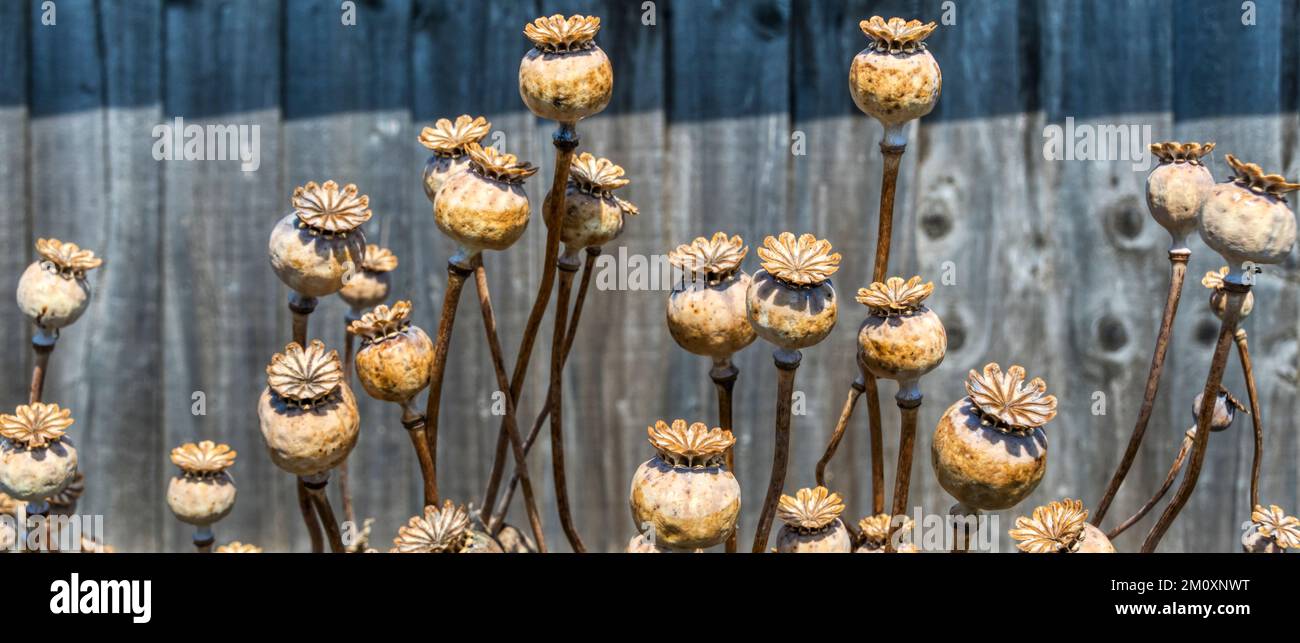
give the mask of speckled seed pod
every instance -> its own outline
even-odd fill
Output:
[[[875,282],[869,288],[859,289],[856,301],[868,307],[870,313],[861,326],[858,335],[860,353],[869,371],[878,377],[898,381],[902,383],[913,382],[939,365],[946,354],[946,332],[938,316],[922,303],[933,291],[933,283],[922,284],[918,275],[905,282],[899,277],[888,278],[885,283]]]
[[[1210,427],[1211,431],[1217,432],[1229,429],[1235,418],[1235,413],[1239,411],[1249,413],[1243,403],[1236,398],[1225,388],[1221,386],[1215,402],[1215,407],[1212,415]],[[1193,399],[1192,412],[1193,423],[1198,420],[1203,396],[1203,390]]]
[[[960,502],[974,509],[997,510],[1010,508],[1024,499],[1041,481],[1047,467],[1047,440],[1042,428],[1056,415],[1056,397],[1046,394],[1046,385],[1039,377],[1026,383],[1024,368],[1012,365],[1005,374],[996,362],[985,365],[981,374],[970,370],[965,386],[968,396],[951,405],[939,420],[932,441],[932,464],[941,486]]]
[[[79,471],[68,484],[59,492],[50,496],[46,499],[49,504],[49,513],[53,516],[70,516],[75,515],[78,501],[85,489],[84,477]]]
[[[746,296],[752,279],[740,267],[748,250],[740,236],[729,237],[723,232],[717,232],[710,238],[698,237],[690,244],[680,245],[668,255],[669,262],[683,273],[683,281],[671,292],[667,304],[667,324],[671,335],[678,345],[691,353],[725,360],[757,339],[746,315]]]
[[[464,263],[483,250],[505,250],[521,237],[528,225],[531,209],[523,184],[526,179],[538,171],[532,164],[518,162],[514,155],[499,153],[493,148],[483,148],[474,142],[466,145],[471,161],[470,167],[447,180],[440,190],[434,204],[435,221],[439,229],[460,246],[458,262]]]
[[[464,507],[455,505],[451,500],[444,500],[442,507],[430,506],[425,507],[423,514],[409,519],[406,525],[400,528],[390,553],[504,553],[499,543],[483,532],[472,527],[469,515]]]
[[[437,120],[434,127],[424,127],[418,138],[419,142],[432,152],[423,170],[423,184],[425,193],[430,202],[434,202],[438,191],[448,178],[468,167],[469,159],[465,146],[471,143],[479,143],[489,132],[492,125],[483,117],[474,118],[467,115],[460,115],[454,123],[445,118]]]
[[[626,216],[638,214],[639,210],[634,204],[614,195],[614,191],[627,185],[631,181],[624,177],[624,169],[606,159],[595,157],[585,151],[572,159],[570,179],[566,189],[566,209],[561,230],[561,240],[566,246],[565,254],[571,256],[588,247],[600,247],[612,241],[621,234]]]
[[[91,292],[85,273],[102,265],[102,260],[95,257],[93,252],[79,248],[76,244],[61,242],[56,239],[37,239],[36,249],[40,259],[28,266],[20,278],[17,290],[17,303],[26,317],[39,328],[45,331],[54,332],[74,322],[81,316],[88,304]]]
[[[433,353],[433,343],[425,332],[410,323],[410,301],[399,301],[393,306],[380,305],[349,326],[348,331],[362,339],[362,345],[355,357],[358,378],[369,395],[378,399],[405,404],[429,383]]]
[[[167,504],[178,520],[199,527],[209,526],[228,515],[235,505],[236,489],[233,478],[226,471],[235,461],[237,453],[227,445],[204,441],[197,443],[188,443],[171,450],[171,461],[180,468],[181,474],[170,479],[167,494]]]
[[[368,196],[359,194],[356,185],[349,184],[341,188],[332,180],[321,185],[311,182],[296,188],[291,199],[294,211],[280,220],[272,230],[269,242],[270,262],[277,276],[292,290],[306,297],[322,297],[339,291],[343,286],[344,276],[362,264],[366,247],[365,238],[360,226],[372,217]]]
[[[1247,553],[1285,553],[1289,550],[1300,549],[1300,520],[1292,516],[1288,516],[1277,504],[1266,507],[1257,504],[1252,511],[1251,522],[1242,537],[1243,550]]]
[[[777,536],[777,553],[852,553],[853,547],[851,536],[839,517],[845,507],[839,495],[835,494],[820,486],[812,489],[799,489],[795,496],[781,495],[778,506],[778,518],[784,523]]]
[[[1201,160],[1214,149],[1215,143],[1190,143],[1165,142],[1150,144],[1150,150],[1160,163],[1149,173],[1146,183],[1146,196],[1149,211],[1158,224],[1165,228],[1172,237],[1170,251],[1187,251],[1186,239],[1196,228],[1200,209],[1214,186],[1213,176]]]
[[[860,110],[879,121],[885,127],[885,144],[902,147],[906,142],[902,127],[909,121],[918,119],[930,113],[939,98],[943,81],[940,67],[927,49],[924,41],[937,26],[932,22],[923,24],[916,20],[907,21],[894,17],[887,21],[878,16],[860,22],[860,28],[871,40],[870,44],[852,60],[849,77],[850,94]]]
[[[1227,299],[1227,294],[1224,288],[1225,279],[1230,272],[1229,266],[1223,266],[1217,271],[1208,271],[1201,281],[1202,285],[1211,290],[1209,301],[1211,310],[1221,321],[1226,311]],[[1254,295],[1253,290],[1246,294],[1242,304],[1239,320],[1243,320],[1253,311]]]
[[[1115,548],[1105,534],[1086,521],[1088,514],[1080,500],[1067,499],[1034,508],[1032,518],[1020,516],[1015,520],[1015,528],[1008,532],[1019,550],[1029,553],[1116,553]]]
[[[519,71],[519,90],[524,102],[533,113],[544,119],[571,124],[602,111],[609,102],[612,95],[613,71],[607,55],[593,42],[600,28],[600,18],[575,15],[566,19],[561,14],[538,18],[524,28],[524,34],[534,45],[521,60]]]
[[[766,237],[762,248],[757,250],[763,268],[755,274],[747,292],[747,318],[758,336],[784,350],[796,350],[817,344],[831,332],[835,324],[837,312],[837,297],[829,278],[838,269],[840,254],[831,252],[831,244],[808,233],[797,238],[792,233],[784,232],[777,238]]]
[[[703,549],[685,550],[679,550],[661,546],[652,540],[651,536],[648,534],[637,534],[630,540],[625,550],[625,553],[634,554],[671,554],[694,553],[702,553]]]
[[[685,550],[710,547],[722,543],[734,531],[741,507],[740,488],[734,476],[724,466],[726,450],[736,443],[731,432],[716,428],[711,430],[703,423],[687,424],[685,420],[674,420],[671,425],[661,420],[648,429],[648,436],[658,455],[639,466],[633,477],[630,493],[630,505],[635,528],[642,533],[653,532],[653,540],[657,546]]]
[[[1232,272],[1224,278],[1230,281],[1243,281],[1245,273],[1244,263],[1275,264],[1283,261],[1290,252],[1296,238],[1296,221],[1284,195],[1299,188],[1300,184],[1289,183],[1281,175],[1266,175],[1259,165],[1242,162],[1229,153],[1225,158],[1235,174],[1229,181],[1215,185],[1200,212],[1200,235],[1204,242],[1226,259]]]
[[[355,271],[350,278],[345,278],[345,283],[338,293],[340,298],[351,307],[354,313],[360,314],[361,310],[379,305],[387,299],[390,290],[391,272],[398,266],[398,260],[392,252],[375,244],[368,244],[359,270]]]
[[[57,404],[34,403],[17,407],[12,415],[4,414],[0,417],[0,491],[17,500],[29,503],[39,503],[61,491],[74,480],[77,473],[78,452],[65,435],[66,431],[74,422],[69,410],[60,408]]]
[[[913,528],[913,520],[901,516],[897,527],[893,527],[892,517],[888,514],[882,513],[860,519],[858,526],[858,537],[853,553],[887,553],[886,545],[891,535],[892,527],[896,537],[901,539],[903,535],[910,534]],[[919,553],[919,549],[912,542],[896,542],[895,553]]]
[[[267,387],[259,398],[258,409],[261,431],[273,462],[282,469],[297,476],[309,476],[326,472],[342,462],[356,444],[359,432],[359,417],[355,398],[350,388],[344,381],[342,368],[336,351],[327,351],[321,340],[312,340],[306,349],[296,343],[289,344],[283,353],[276,353],[267,368]]]

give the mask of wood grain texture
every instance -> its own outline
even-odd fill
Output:
[[[1048,428],[1052,463],[1040,488],[1001,522],[1062,496],[1096,503],[1124,448],[1139,405],[1167,278],[1166,235],[1145,213],[1143,170],[1126,161],[1049,161],[1042,153],[1047,125],[1148,126],[1153,139],[1215,140],[1210,169],[1222,181],[1228,152],[1292,177],[1300,172],[1299,8],[1294,0],[1258,1],[1255,25],[1244,25],[1236,2],[958,2],[950,16],[941,0],[732,0],[582,1],[372,0],[356,3],[356,25],[345,25],[338,3],[312,0],[58,2],[58,26],[42,26],[36,1],[0,5],[0,189],[12,197],[0,217],[0,275],[14,284],[40,235],[67,238],[104,254],[91,309],[62,338],[52,360],[48,397],[72,407],[89,485],[84,510],[107,515],[109,541],[124,550],[187,551],[191,532],[171,517],[163,499],[170,447],[199,438],[226,441],[239,450],[237,508],[215,528],[219,543],[237,539],[278,550],[307,550],[291,477],[269,463],[254,410],[268,360],[290,339],[286,292],[266,260],[267,235],[306,180],[352,182],[370,196],[375,215],[366,236],[399,256],[391,299],[413,299],[416,325],[435,328],[452,246],[437,231],[418,178],[428,152],[415,141],[420,128],[465,112],[493,121],[488,141],[543,168],[526,186],[535,208],[531,228],[513,249],[485,256],[507,362],[511,362],[541,273],[545,231],[539,212],[553,162],[552,127],[524,109],[516,86],[524,23],[541,14],[585,12],[604,19],[598,42],[615,66],[614,98],[606,111],[580,124],[581,149],[620,163],[633,181],[622,193],[642,209],[601,258],[566,374],[565,421],[571,500],[578,529],[593,550],[621,550],[634,532],[625,500],[633,468],[652,455],[643,430],[657,419],[716,420],[708,361],[678,349],[663,324],[668,282],[632,290],[617,285],[678,244],[720,230],[742,235],[752,248],[783,229],[830,239],[844,259],[833,281],[840,297],[840,324],[823,344],[806,350],[799,371],[787,492],[809,484],[854,372],[855,333],[864,313],[851,297],[869,279],[880,185],[879,125],[856,110],[847,92],[848,62],[868,43],[856,24],[873,13],[945,21],[928,40],[945,76],[937,109],[910,130],[897,194],[891,274],[935,280],[932,306],[948,326],[950,347],[944,364],[923,379],[911,503],[942,514],[952,502],[933,479],[928,452],[935,420],[962,392],[964,373],[989,361],[1023,364],[1060,398],[1062,412]],[[1261,499],[1296,512],[1300,497],[1296,430],[1300,271],[1295,256],[1261,275],[1248,330],[1267,424]],[[1203,383],[1215,330],[1198,277],[1222,262],[1195,239],[1189,276],[1148,438],[1107,522],[1124,519],[1157,486],[1190,419],[1190,399]],[[479,502],[496,439],[495,382],[477,314],[462,310],[455,330],[443,403],[440,487],[457,502]],[[418,469],[394,406],[363,399],[361,439],[352,459],[357,516],[377,518],[373,544],[384,550],[400,524],[420,509]],[[1235,551],[1239,522],[1248,518],[1249,420],[1214,436],[1197,492],[1160,547],[1164,551]],[[771,460],[775,382],[770,346],[759,341],[736,357],[735,422],[743,498],[742,543],[752,533]],[[261,165],[245,173],[236,161],[154,161],[152,128],[178,117],[193,125],[258,125]],[[870,506],[865,404],[860,404],[828,479],[856,521]],[[13,408],[26,392],[30,329],[12,304],[0,309],[6,370],[0,381],[0,408]],[[544,433],[530,459],[549,541],[561,544]],[[530,426],[545,394],[549,314],[519,406],[523,427]],[[341,347],[345,304],[327,297],[312,316],[310,334]],[[887,480],[892,480],[898,430],[893,383],[881,382]],[[1115,544],[1133,550],[1150,524],[1142,523]],[[1233,393],[1245,394],[1235,363],[1224,378]],[[192,413],[195,391],[205,394],[206,415]],[[510,522],[526,523],[517,501]]]

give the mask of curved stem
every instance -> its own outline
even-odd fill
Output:
[[[719,414],[719,427],[727,431],[732,431],[732,395],[735,383],[738,377],[739,371],[728,357],[714,360],[714,365],[710,371],[710,376],[715,386],[718,398]],[[737,552],[738,528],[733,530],[726,540],[725,550],[728,554]],[[736,475],[735,445],[726,452],[726,468],[732,475]]]
[[[32,347],[35,354],[35,358],[29,392],[29,405],[42,401],[43,389],[50,356],[55,347],[57,336],[49,336],[42,332],[33,337]]]
[[[768,487],[751,552],[756,553],[763,553],[766,549],[776,509],[785,481],[789,455],[789,441],[795,373],[801,361],[801,354],[798,350],[790,351],[780,349],[774,352],[774,361],[777,368],[778,385],[773,464]]]
[[[453,327],[461,293],[465,280],[473,270],[449,261],[447,286],[444,296],[434,349],[434,353],[425,416],[425,431],[429,455],[432,462],[432,498],[426,497],[426,506],[430,505],[437,506],[439,499],[437,480],[437,450],[441,396]]]
[[[436,469],[432,455],[429,449],[426,428],[427,421],[425,417],[412,408],[409,401],[401,404],[403,411],[401,422],[412,442],[420,468],[423,486],[423,506],[437,506],[438,498],[438,492],[436,484]]]
[[[882,423],[877,380],[874,375],[864,370],[863,374],[864,390],[867,403],[870,445],[872,492],[872,515],[884,513],[884,500],[885,496],[883,440]]]
[[[300,511],[308,530],[312,553],[322,553],[324,549],[323,538],[319,522],[316,517],[316,513],[308,490],[303,479],[300,476],[297,480],[297,494]]]
[[[1173,498],[1149,533],[1141,549],[1142,554],[1153,552],[1194,491],[1204,460],[1210,432],[1209,428],[1216,404],[1203,403],[1197,418],[1197,432],[1187,472]],[[1245,295],[1250,292],[1250,285],[1230,281],[1225,281],[1223,288],[1227,295],[1227,302],[1206,383],[1201,400],[1215,400],[1221,384],[1229,347],[1236,329]]]
[[[302,479],[313,506],[319,517],[324,528],[332,553],[346,553],[346,548],[343,543],[340,530],[326,494],[327,477],[323,475],[319,481],[307,480]]]
[[[1142,441],[1151,416],[1179,303],[1190,252],[1184,248],[1170,251],[1171,276],[1164,310],[1142,402],[1135,426],[1124,454],[1102,497],[1092,518],[1093,525],[1100,525],[1133,463]]]
[[[1183,440],[1179,451],[1170,468],[1162,485],[1152,497],[1133,515],[1107,534],[1108,539],[1112,540],[1116,538],[1147,515],[1167,492],[1171,488],[1174,481],[1193,445],[1196,427],[1192,426],[1188,431]]]
[[[906,383],[900,382],[899,392],[895,395],[896,403],[900,410],[900,443],[896,468],[894,492],[891,516],[906,515],[909,495],[918,410],[922,403],[923,397],[915,381]],[[892,551],[892,534],[886,543],[886,551]]]
[[[523,332],[510,382],[509,395],[513,403],[518,406],[537,334],[553,290],[559,253],[560,235],[566,203],[566,192],[572,159],[579,144],[579,137],[573,123],[560,123],[552,137],[556,150],[553,180],[543,204],[543,213],[547,231],[542,278]],[[495,504],[504,470],[508,444],[508,433],[504,418],[499,428],[497,442],[482,507],[485,512]]]
[[[338,466],[340,493],[345,521],[351,524],[356,525],[350,481],[349,458],[345,458]],[[356,321],[359,317],[354,310],[345,315],[344,326],[344,344],[343,365],[344,381],[351,386],[355,343],[355,336],[347,330],[352,321]]]
[[[562,426],[562,382],[563,348],[567,325],[568,302],[576,265],[567,263],[562,257],[559,267],[561,272],[556,302],[551,352],[549,405],[550,409],[550,430],[553,476],[555,487],[557,508],[563,529],[575,553],[585,553],[586,549],[574,525],[568,495]]]
[[[1259,479],[1262,463],[1263,437],[1263,423],[1252,365],[1249,353],[1246,330],[1238,329],[1235,334],[1236,342],[1246,384],[1251,412],[1254,436],[1254,448],[1251,473],[1250,496],[1250,505],[1252,509],[1259,504]]]
[[[815,468],[815,478],[819,486],[826,487],[825,472],[829,463],[834,456],[844,435],[858,400],[865,390],[865,378],[860,372],[858,377],[852,382],[838,420],[824,453]]]
[[[521,478],[526,510],[539,553],[546,553],[546,546],[541,521],[528,471],[526,455],[518,430],[516,409],[511,399],[506,395],[506,424],[517,470]],[[480,257],[475,267],[476,289],[478,293],[483,322],[498,386],[508,390],[509,384],[497,331],[497,325],[490,297],[490,293],[485,268]],[[485,507],[484,512],[490,511],[491,507]]]

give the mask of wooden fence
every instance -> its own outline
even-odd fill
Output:
[[[1216,140],[1211,169],[1223,180],[1226,151],[1292,177],[1300,172],[1297,2],[1259,0],[1249,16],[1236,1],[926,1],[698,0],[451,1],[357,0],[355,25],[342,25],[340,1],[57,0],[53,25],[39,2],[0,2],[0,195],[0,275],[15,284],[39,236],[72,240],[105,256],[89,312],[64,333],[52,362],[46,397],[73,409],[88,487],[81,511],[105,515],[109,542],[125,550],[187,550],[190,532],[170,516],[164,501],[170,447],[199,438],[230,442],[237,450],[238,506],[217,528],[219,542],[237,538],[280,550],[306,550],[291,477],[272,466],[261,442],[254,408],[268,359],[290,338],[286,293],[265,258],[268,234],[297,184],[331,178],[358,183],[377,213],[366,234],[399,256],[394,294],[413,300],[418,325],[435,327],[450,247],[434,226],[418,177],[427,152],[415,142],[419,128],[444,115],[486,114],[505,147],[551,172],[550,126],[524,110],[515,87],[524,23],[541,14],[583,12],[604,18],[598,41],[615,64],[615,97],[606,112],[581,124],[582,148],[622,163],[634,181],[625,194],[642,209],[607,255],[649,256],[718,229],[743,235],[752,245],[784,229],[829,238],[845,259],[834,281],[842,297],[866,284],[875,240],[880,127],[854,109],[845,86],[849,61],[867,43],[856,23],[874,13],[945,21],[929,40],[946,78],[938,109],[912,130],[900,180],[892,273],[944,280],[931,298],[951,337],[945,364],[926,378],[912,497],[930,513],[951,505],[927,463],[930,431],[942,410],[961,396],[964,373],[987,362],[1019,363],[1046,379],[1062,406],[1049,428],[1050,466],[1040,489],[1001,521],[1067,495],[1095,504],[1127,441],[1140,401],[1167,279],[1166,235],[1145,213],[1143,171],[1130,161],[1050,161],[1043,156],[1048,124],[1147,126],[1153,139]],[[656,419],[716,417],[707,361],[676,348],[663,325],[665,290],[591,292],[565,386],[570,490],[579,529],[595,549],[619,549],[633,533],[626,497],[633,468],[651,455],[643,430]],[[1248,320],[1267,429],[1262,497],[1295,513],[1300,496],[1296,430],[1300,276],[1294,256],[1260,276],[1255,312]],[[1159,483],[1190,420],[1190,399],[1202,386],[1216,327],[1198,277],[1222,261],[1196,240],[1183,305],[1147,442],[1112,513],[1116,520],[1136,508]],[[444,403],[441,482],[448,497],[476,503],[481,496],[499,419],[490,411],[496,386],[476,312],[457,325]],[[378,518],[375,539],[382,548],[419,504],[418,471],[393,406],[363,401],[363,436],[352,458],[357,513]],[[1163,551],[1235,550],[1241,521],[1248,519],[1249,420],[1213,438],[1201,483]],[[788,487],[808,486],[852,376],[854,336],[862,311],[846,296],[839,327],[822,345],[804,351]],[[769,346],[758,342],[739,356],[736,424],[745,509],[742,541],[752,533],[770,467],[775,381]],[[246,173],[237,161],[156,161],[153,130],[180,117],[187,124],[257,125],[261,166]],[[513,351],[540,275],[545,228],[538,223],[510,252],[487,255],[505,345]],[[28,324],[13,305],[0,306],[0,407],[22,402],[31,363]],[[831,469],[831,486],[846,495],[852,520],[870,507],[865,417],[859,416]],[[544,437],[530,462],[542,488],[548,539],[562,550]],[[345,305],[328,299],[312,317],[312,334],[339,345]],[[548,320],[520,410],[531,421],[544,391]],[[884,385],[887,471],[892,482],[897,415]],[[1149,522],[1116,543],[1135,551]],[[1224,380],[1234,393],[1245,395],[1235,363]],[[528,185],[536,206],[546,186],[542,177]],[[195,392],[202,392],[207,414],[194,414]]]

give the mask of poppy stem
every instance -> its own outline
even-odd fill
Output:
[[[1193,425],[1188,431],[1183,440],[1179,451],[1170,468],[1162,485],[1152,497],[1133,515],[1107,534],[1107,538],[1113,540],[1147,515],[1167,492],[1172,486],[1193,444],[1196,429]]]
[[[322,533],[310,495],[303,479],[300,476],[297,480],[297,493],[300,511],[308,530],[312,553],[321,553],[325,550]]]
[[[840,415],[823,455],[816,465],[815,470],[815,478],[819,486],[826,487],[825,472],[830,461],[834,456],[844,435],[858,400],[865,390],[865,377],[861,370],[851,385]]]
[[[555,487],[557,508],[563,529],[575,553],[586,553],[586,549],[573,523],[567,488],[562,427],[562,372],[569,300],[574,274],[579,267],[575,256],[566,255],[559,260],[560,277],[554,319],[551,355],[549,402],[550,410],[550,430],[553,476]]]
[[[289,296],[288,305],[293,317],[292,325],[293,341],[303,347],[307,348],[308,326],[308,320],[318,303],[318,299],[314,297],[303,296],[295,291],[291,291]]]
[[[215,540],[214,533],[209,525],[204,527],[196,527],[192,541],[197,553],[203,554],[212,552],[212,547]]]
[[[52,334],[38,328],[32,340],[32,346],[35,356],[29,394],[29,405],[41,402],[44,384],[50,356],[54,349],[58,338],[57,334]]]
[[[719,414],[719,427],[726,431],[732,431],[732,395],[739,371],[729,358],[714,359],[714,364],[710,371],[710,376],[715,386],[718,398]],[[726,468],[734,477],[736,474],[735,444],[726,451]],[[726,553],[737,553],[738,528],[733,530],[726,540],[725,549]]]
[[[1244,329],[1239,329],[1234,333],[1240,361],[1246,384],[1252,418],[1254,437],[1254,448],[1251,473],[1250,498],[1250,507],[1259,506],[1259,479],[1262,462],[1263,438],[1263,425],[1253,370],[1248,347],[1247,334]]]
[[[426,427],[427,422],[426,417],[413,408],[409,400],[400,404],[403,411],[401,422],[411,440],[416,453],[420,468],[423,486],[423,498],[424,506],[437,506],[438,494],[436,482],[436,472],[432,455],[429,449]]]
[[[328,472],[313,476],[299,477],[324,528],[332,553],[346,553],[346,548],[343,543],[340,530],[326,493],[326,489],[328,481]]]
[[[768,487],[751,552],[762,553],[766,550],[775,512],[785,481],[789,456],[789,442],[795,374],[802,357],[798,350],[777,349],[774,353],[774,361],[777,369],[778,385],[773,464]]]
[[[432,468],[431,475],[432,495],[426,494],[426,506],[437,506],[439,499],[437,480],[437,454],[439,419],[441,397],[453,327],[461,293],[466,279],[472,272],[467,259],[458,254],[449,259],[447,286],[444,296],[436,338],[425,416],[425,429],[427,446]]]
[[[355,336],[347,330],[351,323],[360,319],[360,314],[358,310],[352,309],[345,315],[344,326],[344,344],[343,365],[344,379],[351,387],[355,342]],[[350,482],[349,461],[346,457],[338,466],[339,484],[344,516],[347,522],[356,525]]]
[[[914,380],[909,382],[899,382],[899,390],[895,397],[896,403],[900,410],[900,439],[891,516],[906,515],[909,493],[918,411],[923,399],[918,382]],[[886,552],[893,552],[892,535],[886,543]]]

